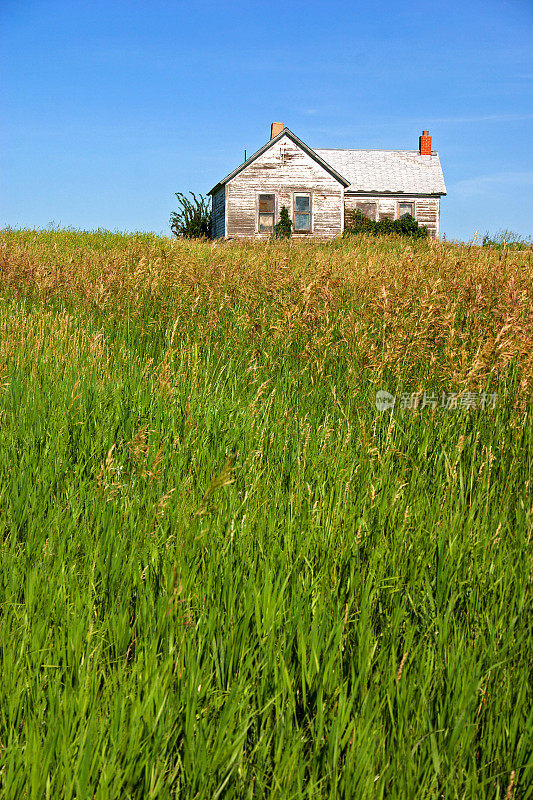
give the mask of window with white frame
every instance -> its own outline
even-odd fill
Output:
[[[274,229],[275,211],[275,194],[259,194],[258,199],[258,231],[264,233],[273,233]]]
[[[294,233],[306,233],[311,231],[312,220],[311,211],[311,193],[301,193],[299,192],[294,194]]]
[[[414,217],[414,202],[402,202],[398,204],[398,218],[400,219],[404,217],[409,215]]]

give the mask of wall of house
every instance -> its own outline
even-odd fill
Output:
[[[429,197],[416,200],[416,218],[420,225],[427,225],[431,238],[440,239],[440,197],[434,198]]]
[[[225,235],[225,187],[222,187],[217,193],[212,196],[212,238],[223,238]]]
[[[333,237],[342,233],[342,205],[343,187],[339,182],[287,137],[283,137],[251,164],[226,184],[227,202],[227,237],[263,237],[268,235],[258,233],[258,193],[270,193],[276,195],[276,222],[282,206],[286,206],[293,220],[293,192],[312,192],[312,229],[310,234],[292,234],[303,237]]]
[[[420,225],[427,225],[430,236],[437,240],[440,235],[440,197],[419,197],[403,195],[394,196],[370,195],[365,196],[357,195],[351,195],[346,191],[344,200],[345,212],[345,225],[348,221],[351,213],[357,208],[359,204],[376,203],[376,219],[385,218],[398,219],[398,203],[403,202],[415,202],[415,217]]]

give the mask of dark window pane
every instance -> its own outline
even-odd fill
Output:
[[[260,213],[259,218],[259,227],[260,231],[272,232],[274,224],[274,218],[273,214]]]
[[[274,195],[269,195],[263,194],[259,196],[259,212],[272,213],[274,212]]]
[[[297,213],[295,215],[295,230],[300,231],[309,230],[309,220],[310,222],[309,214]]]
[[[399,218],[409,215],[414,216],[414,211],[412,203],[399,203]]]
[[[376,203],[370,202],[357,202],[356,206],[356,210],[359,211],[371,220],[375,221],[376,217]]]
[[[295,212],[309,212],[310,208],[310,199],[309,195],[295,195]]]

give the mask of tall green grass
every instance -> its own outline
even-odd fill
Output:
[[[533,798],[531,656],[533,434],[531,426],[531,269],[523,253],[506,255],[441,245],[381,240],[311,246],[173,243],[153,237],[63,232],[5,231],[0,252],[0,789],[1,798],[390,798]],[[375,409],[377,391],[498,392],[494,409]]]

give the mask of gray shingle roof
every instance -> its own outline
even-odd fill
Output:
[[[345,191],[398,193],[413,194],[447,194],[439,158],[436,152],[429,156],[421,156],[417,150],[363,150],[314,148],[315,153],[349,181],[350,185]]]

